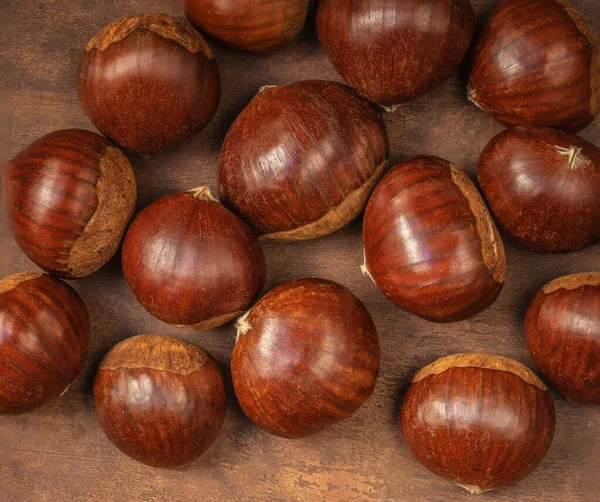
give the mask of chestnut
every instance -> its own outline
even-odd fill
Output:
[[[42,273],[20,273],[6,277],[0,281],[0,362],[0,414],[17,414],[31,411],[65,392],[82,370],[88,351],[90,332],[90,323],[87,309],[78,294],[68,285],[58,279]]]
[[[405,442],[412,453],[430,471],[452,481],[474,494],[489,491],[524,478],[542,461],[551,444],[555,428],[555,408],[549,392],[542,382],[530,369],[513,359],[483,354],[456,354],[436,361],[417,372],[404,398],[401,410],[401,427]]]
[[[156,335],[140,335],[122,341],[110,350],[101,363],[94,382],[94,399],[97,416],[103,430],[112,443],[121,451],[135,460],[154,467],[169,468],[177,467],[197,459],[212,445],[223,425],[226,409],[225,387],[222,373],[213,358],[201,348],[173,337]]]
[[[434,86],[444,81],[456,70],[466,54],[471,42],[474,26],[474,14],[469,0],[373,0],[369,1],[339,0],[320,0],[317,18],[317,30],[319,38],[330,61],[343,78],[363,96],[370,100],[393,110],[396,105],[415,98]]]
[[[245,51],[258,53],[267,52],[278,48],[294,38],[304,26],[309,6],[309,0],[182,0],[183,9],[188,19],[203,32],[219,40],[229,47]]]
[[[489,307],[497,298],[503,286],[506,270],[506,261],[503,242],[479,193],[467,175],[448,161],[432,156],[419,156],[401,163],[387,173],[375,189],[367,205],[363,222],[363,236],[365,259],[363,269],[393,304],[425,319],[437,322],[452,322],[467,319]]]
[[[263,240],[296,241],[311,239],[329,234],[343,227],[362,212],[370,193],[383,173],[388,157],[388,138],[384,122],[376,109],[350,89],[337,83],[321,81],[304,81],[282,86],[263,88],[237,118],[227,133],[220,156],[219,167],[219,185],[222,202],[240,215]]]
[[[237,322],[237,340],[232,356],[231,367],[234,390],[244,413],[258,426],[275,435],[287,438],[299,438],[313,434],[349,416],[360,407],[373,391],[378,373],[380,350],[376,329],[368,310],[348,289],[334,282],[318,279],[305,279],[291,282],[274,288]]]
[[[476,44],[468,87],[468,96],[471,101],[505,125],[549,126],[576,133],[590,123],[598,112],[600,101],[600,66],[598,41],[582,16],[568,0],[501,0],[497,4]]]
[[[215,115],[220,98],[220,83],[218,67],[210,49],[200,34],[191,27],[168,16],[159,14],[145,14],[121,19],[103,28],[87,44],[81,58],[77,74],[77,89],[81,103],[90,120],[99,131],[129,151],[146,156],[183,142],[201,132]]]
[[[53,132],[32,143],[2,168],[2,196],[7,220],[17,243],[28,258],[40,267],[51,274],[70,279],[88,276],[106,263],[117,251],[126,228],[133,215],[137,197],[135,177],[130,163],[124,154],[101,136],[87,130],[71,129]]]
[[[586,246],[600,242],[600,148],[574,135],[549,128],[517,127],[502,132],[491,140],[481,155],[477,174],[480,186],[492,212],[505,231],[530,250],[547,253],[576,251]]]
[[[534,362],[555,387],[572,403],[591,404],[600,405],[600,272],[590,272],[565,276],[552,281],[544,286],[537,294],[528,308],[525,323],[526,338]]]
[[[125,277],[137,299],[146,310],[159,319],[169,324],[192,329],[209,329],[222,325],[239,316],[256,300],[264,285],[266,270],[265,257],[257,239],[243,222],[213,198],[208,188],[203,187],[186,192],[168,195],[154,202],[137,215],[126,235],[122,250],[122,263]]]

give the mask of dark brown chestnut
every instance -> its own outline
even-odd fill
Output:
[[[173,337],[156,335],[140,335],[125,340],[116,345],[101,362],[94,384],[94,398],[97,416],[103,430],[113,444],[124,453],[135,460],[154,467],[173,468],[190,462],[201,456],[213,444],[223,425],[226,409],[225,387],[221,371],[212,357],[200,348]]]
[[[7,220],[16,241],[27,257],[47,272],[66,278],[87,277],[106,263],[117,251],[126,228],[133,215],[137,196],[135,179],[131,165],[123,153],[102,137],[90,131],[71,129],[53,132],[32,143],[12,160],[4,164],[2,170],[2,197]]]
[[[525,324],[527,342],[534,362],[555,387],[572,403],[592,404],[600,405],[600,272],[589,272],[561,277],[545,285],[538,293],[528,308]]]
[[[222,325],[239,316],[256,300],[264,285],[266,269],[264,254],[256,238],[245,224],[212,197],[209,188],[203,187],[187,192],[169,195],[156,201],[142,211],[134,220],[125,238],[122,251],[122,263],[126,279],[141,305],[158,319],[173,325],[194,329],[208,329]]]
[[[423,318],[438,322],[451,322],[466,319],[484,310],[496,300],[503,286],[506,270],[506,261],[503,243],[481,196],[467,175],[448,161],[432,156],[419,156],[401,163],[387,173],[375,189],[368,203],[363,222],[363,235],[365,262],[363,269],[393,304]]]
[[[450,480],[474,494],[492,490],[523,479],[542,461],[551,444],[555,428],[555,408],[550,394],[542,382],[529,368],[514,360],[502,357],[479,354],[458,354],[440,359],[417,372],[405,396],[401,411],[401,427],[407,446],[419,461],[432,472]]]
[[[312,239],[332,233],[347,224],[362,212],[370,193],[382,174],[388,158],[388,139],[384,123],[376,109],[350,89],[337,83],[320,81],[303,81],[279,87],[263,88],[237,118],[228,132],[221,152],[219,166],[219,184],[222,201],[245,220],[264,240],[293,241]]]
[[[568,131],[575,132],[583,128],[593,120],[600,106],[600,48],[597,39],[581,15],[568,0],[501,0],[494,9],[476,45],[468,91],[469,99],[503,123],[509,125],[551,126]]]
[[[200,34],[191,27],[168,16],[159,14],[145,14],[121,19],[103,28],[90,41],[82,54],[77,75],[77,89],[81,103],[90,120],[98,130],[127,150],[143,155],[150,155],[191,138],[203,130],[215,114],[220,98],[220,83],[218,67],[210,49]]]
[[[203,32],[221,41],[226,45],[239,50],[261,53],[276,49],[295,38],[304,25],[306,18],[309,4],[309,0],[182,0],[182,5],[188,19]]]
[[[82,370],[88,351],[90,332],[90,323],[86,307],[76,292],[68,285],[56,278],[40,273],[20,273],[3,278],[0,285],[0,414],[13,414],[31,411],[65,392]]]
[[[393,108],[400,103],[413,99],[432,87],[444,81],[456,70],[466,54],[473,36],[474,14],[469,0],[373,0],[369,1],[339,0],[320,0],[317,19],[318,36],[332,64],[345,80],[363,96],[372,101]]]
[[[504,230],[529,249],[546,253],[575,251],[600,241],[600,149],[575,135],[549,128],[516,127],[502,132],[492,139],[481,155],[478,170],[479,184],[492,212]]]
[[[349,416],[360,407],[373,391],[378,373],[380,352],[376,329],[368,310],[348,289],[334,282],[317,279],[303,279],[282,285],[269,292],[246,314],[236,324],[238,336],[232,357],[231,366],[234,389],[244,413],[260,427],[275,435],[288,438],[299,438],[313,434]]]

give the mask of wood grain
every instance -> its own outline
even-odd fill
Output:
[[[380,375],[373,395],[354,416],[310,438],[291,442],[259,430],[242,414],[228,383],[229,409],[222,433],[204,457],[180,471],[161,471],[136,463],[119,452],[104,436],[95,417],[92,395],[93,376],[102,356],[120,340],[143,332],[172,334],[197,343],[215,356],[226,373],[236,335],[232,325],[197,334],[166,326],[145,312],[128,289],[117,256],[97,274],[73,284],[88,305],[93,326],[90,353],[83,372],[65,396],[32,414],[0,422],[0,482],[3,497],[10,501],[190,501],[194,500],[295,501],[465,501],[463,490],[428,472],[410,453],[402,441],[398,419],[398,405],[415,371],[438,358],[455,352],[485,352],[511,357],[533,367],[525,341],[523,324],[526,307],[540,287],[558,276],[600,268],[600,247],[596,246],[570,255],[542,256],[525,251],[505,236],[508,264],[506,284],[497,302],[489,310],[470,320],[450,325],[435,325],[394,308],[360,270],[363,259],[360,219],[338,232],[316,241],[289,244],[264,243],[269,273],[265,291],[292,279],[312,276],[334,280],[350,288],[367,306],[379,330],[382,355]],[[82,48],[101,27],[123,16],[146,12],[162,12],[182,17],[178,3],[154,0],[93,1],[89,0],[0,1],[2,28],[0,158],[9,159],[29,143],[52,130],[73,127],[93,129],[77,100],[75,73]],[[299,39],[279,51],[263,56],[233,52],[209,41],[219,64],[223,86],[222,100],[214,119],[200,136],[182,146],[144,160],[132,158],[139,186],[139,209],[163,195],[207,184],[216,192],[217,159],[221,143],[235,117],[263,85],[277,85],[312,77],[341,81],[323,53],[316,35],[313,7]],[[465,100],[467,67],[416,101],[400,106],[395,113],[386,115],[392,154],[390,164],[424,152],[445,158],[474,176],[480,151],[503,126]],[[600,490],[600,411],[572,405],[552,389],[558,415],[555,440],[540,467],[516,485],[483,496],[485,501],[595,501]],[[34,268],[21,253],[1,222],[0,275]],[[597,0],[573,0],[599,34],[600,14]],[[495,1],[473,0],[478,31]],[[600,120],[581,132],[582,137],[600,145]]]

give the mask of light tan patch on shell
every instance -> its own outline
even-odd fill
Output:
[[[600,286],[600,272],[589,272],[587,273],[574,274],[558,278],[548,283],[542,289],[543,294],[549,294],[561,289],[573,290],[585,286]]]
[[[283,30],[283,36],[288,41],[294,38],[304,26],[307,15],[309,4],[309,0],[287,0],[284,17]]]
[[[506,259],[504,245],[496,226],[482,197],[470,178],[463,171],[452,164],[450,164],[451,177],[453,182],[459,189],[467,199],[472,213],[476,220],[477,232],[480,238],[482,245],[482,255],[485,265],[491,273],[494,280],[500,284],[504,283],[506,272]]]
[[[163,335],[139,335],[125,340],[114,346],[101,362],[99,368],[101,370],[135,369],[142,368],[160,371],[164,371],[184,376],[190,374],[206,365],[209,359],[207,353],[199,347],[174,337]]]
[[[40,272],[29,272],[25,273],[18,273],[8,276],[4,278],[0,281],[0,294],[4,293],[13,289],[23,282],[36,279],[44,274]]]
[[[112,44],[122,40],[138,29],[145,29],[153,32],[166,39],[174,41],[192,53],[202,52],[209,60],[214,58],[211,49],[201,35],[195,30],[186,24],[182,23],[167,15],[152,13],[122,18],[102,28],[88,43],[85,48],[86,52],[96,49],[103,52]]]
[[[577,26],[577,28],[586,38],[591,49],[591,60],[590,65],[591,81],[590,83],[591,91],[590,112],[593,117],[600,111],[600,46],[596,36],[580,12],[567,0],[555,0],[561,5]]]
[[[387,161],[387,159],[377,167],[369,179],[359,188],[349,194],[340,205],[330,211],[320,219],[314,222],[295,229],[267,234],[260,236],[258,240],[267,241],[278,241],[285,242],[310,240],[330,234],[340,229],[361,214],[372,191],[383,174]]]
[[[236,311],[236,312],[225,314],[218,316],[212,318],[192,325],[173,325],[173,326],[189,330],[206,330],[218,327],[223,325],[240,316],[245,311]]]
[[[94,272],[108,261],[117,251],[126,228],[133,215],[137,199],[137,189],[133,169],[127,157],[118,149],[114,147],[108,147],[98,163],[101,174],[96,186],[98,205],[94,214],[87,224],[82,234],[74,243],[67,261],[67,271],[71,277],[85,277]]]
[[[248,321],[248,317],[251,311],[249,310],[237,320],[235,324],[236,330],[236,342],[238,341],[239,337],[247,334],[252,328],[250,322]]]
[[[441,358],[418,371],[411,382],[415,383],[431,375],[438,375],[452,368],[479,368],[503,371],[513,373],[526,383],[536,386],[544,392],[547,388],[535,373],[526,366],[515,360],[509,358],[484,354],[466,353],[461,353]]]

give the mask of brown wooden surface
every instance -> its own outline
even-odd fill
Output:
[[[180,471],[161,471],[138,464],[118,452],[101,431],[94,413],[91,390],[95,370],[102,356],[118,341],[139,333],[174,334],[203,346],[227,368],[235,338],[232,325],[208,332],[192,333],[169,327],[152,318],[136,302],[123,277],[118,257],[93,276],[73,284],[89,306],[93,328],[90,354],[84,370],[66,395],[33,414],[0,420],[0,501],[248,500],[255,501],[306,500],[346,501],[351,500],[463,500],[469,496],[454,485],[429,473],[410,455],[400,435],[398,413],[400,398],[415,370],[442,356],[461,351],[480,351],[512,357],[533,367],[524,339],[523,318],[528,302],[541,285],[561,275],[600,268],[600,246],[569,255],[545,256],[528,253],[507,239],[508,281],[495,306],[472,320],[441,326],[416,318],[393,307],[359,269],[362,259],[360,220],[333,235],[310,243],[264,245],[268,266],[267,289],[291,279],[312,276],[331,279],[346,285],[366,303],[379,329],[382,351],[382,367],[374,395],[353,417],[313,437],[295,441],[278,438],[256,429],[243,415],[229,387],[229,409],[223,431],[207,455]],[[92,128],[78,102],[75,87],[75,71],[83,45],[102,26],[122,16],[148,11],[181,15],[178,1],[86,0],[1,0],[1,47],[0,160],[5,161],[40,135],[65,127]],[[223,98],[214,120],[202,134],[183,146],[145,160],[133,159],[139,185],[140,208],[164,194],[207,184],[215,191],[218,150],[229,125],[260,86],[310,78],[339,79],[324,55],[315,34],[313,10],[306,27],[297,42],[271,55],[257,56],[229,51],[210,41],[219,63],[223,85]],[[386,117],[394,162],[424,152],[444,157],[474,174],[479,151],[503,127],[465,100],[465,69],[443,85]],[[600,411],[570,405],[553,390],[557,411],[557,433],[548,455],[539,468],[519,484],[482,496],[483,500],[570,501],[598,500],[600,489]],[[22,254],[2,223],[0,238],[0,275],[35,268]],[[600,35],[600,0],[574,0]],[[474,0],[478,28],[494,1]],[[596,120],[581,136],[600,145],[600,120]]]

